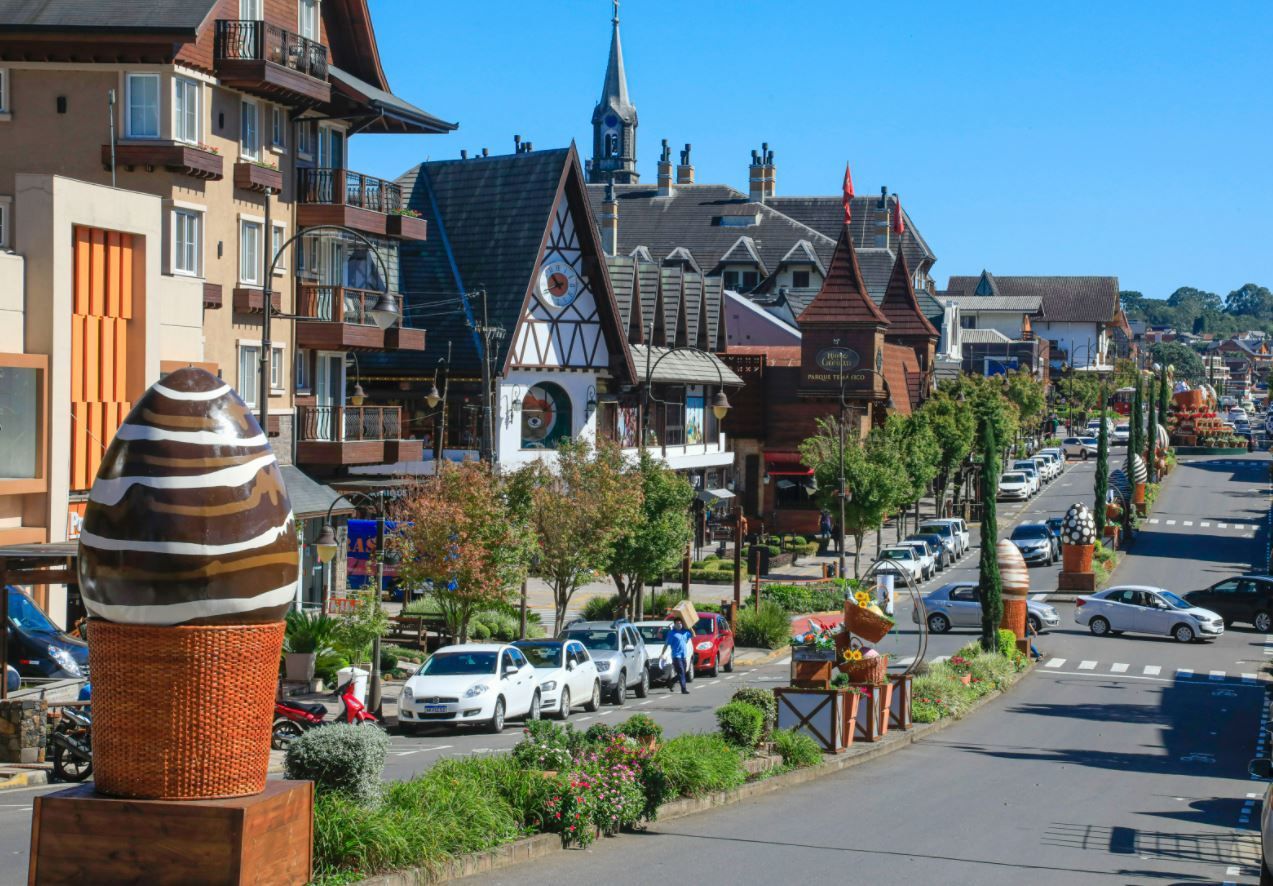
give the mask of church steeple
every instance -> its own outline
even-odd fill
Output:
[[[612,180],[619,184],[637,183],[640,177],[636,169],[636,131],[638,123],[636,107],[629,100],[619,28],[619,0],[613,0],[612,37],[607,67],[601,95],[592,115],[594,135],[593,157],[588,166],[588,178],[591,183],[604,183]]]

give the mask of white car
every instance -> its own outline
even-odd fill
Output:
[[[573,707],[581,706],[591,714],[601,707],[601,686],[596,666],[586,648],[579,641],[540,639],[514,642],[514,646],[523,653],[535,670],[541,695],[541,710],[546,713],[555,712],[559,720],[567,720]]]
[[[897,546],[911,547],[916,553],[919,560],[922,580],[926,580],[936,573],[937,563],[925,542],[905,540],[897,543]]]
[[[1027,500],[1032,494],[1032,483],[1025,473],[1018,471],[1003,473],[999,479],[998,490],[998,498],[1002,500]]]
[[[648,657],[647,664],[650,685],[670,685],[676,678],[670,650],[666,642],[666,636],[672,625],[672,621],[665,619],[634,622],[634,626],[644,641]],[[694,658],[692,654],[686,673],[687,682],[692,682],[694,678]]]
[[[1224,622],[1219,614],[1193,605],[1167,590],[1153,586],[1125,585],[1110,588],[1092,595],[1080,596],[1075,599],[1075,622],[1087,626],[1093,635],[1100,636],[1116,635],[1127,631],[1173,637],[1180,642],[1192,642],[1199,639],[1215,639],[1224,633]]]
[[[942,520],[929,520],[921,523],[918,531],[922,534],[938,534],[942,539],[943,546],[948,553],[948,561],[951,565],[963,554],[963,545],[961,537],[950,521]]]
[[[522,717],[530,721],[540,718],[541,694],[535,669],[515,646],[501,644],[461,644],[438,649],[406,683],[399,704],[399,724],[409,729],[429,725],[482,724],[492,733],[502,732],[507,717]]]
[[[1110,439],[1111,445],[1125,446],[1129,444],[1131,428],[1129,424],[1124,423],[1115,426]]]
[[[1050,482],[1056,477],[1059,472],[1054,461],[1047,456],[1037,452],[1032,459],[1039,468],[1041,474],[1045,482]]]
[[[879,551],[878,559],[888,561],[894,567],[905,571],[911,578],[917,584],[923,580],[921,577],[923,569],[918,553],[913,547],[906,545],[894,545],[885,547]]]
[[[970,546],[970,538],[966,522],[961,518],[933,518],[927,521],[923,525],[936,524],[946,524],[950,526],[958,539],[959,555],[966,553]]]
[[[1062,446],[1065,457],[1076,457],[1086,460],[1090,457],[1095,457],[1099,451],[1099,443],[1096,437],[1088,436],[1064,438]]]
[[[1054,480],[1063,473],[1065,464],[1064,457],[1059,449],[1046,449],[1040,451],[1038,454],[1047,460],[1051,467]]]
[[[1019,472],[1025,474],[1031,485],[1030,494],[1032,496],[1040,491],[1042,486],[1042,481],[1038,467],[1032,460],[1026,459],[1024,460],[1016,460],[1009,466],[1007,470],[1013,472]]]

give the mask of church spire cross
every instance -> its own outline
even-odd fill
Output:
[[[614,9],[612,21],[613,24],[618,25],[620,20],[619,17],[619,12],[620,0],[613,0],[613,9]]]

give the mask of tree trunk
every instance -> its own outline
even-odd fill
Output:
[[[644,587],[643,583],[640,579],[636,579],[633,585],[634,591],[632,594],[635,606],[635,620],[639,621],[643,619],[644,615],[644,599],[643,595]]]
[[[554,585],[553,589],[554,595],[554,605],[555,609],[554,616],[555,621],[554,626],[554,636],[561,631],[565,620],[566,611],[570,598],[570,593],[564,589]]]
[[[854,563],[855,579],[860,579],[861,575],[860,570],[860,553],[865,533],[858,532],[853,534],[855,542]]]

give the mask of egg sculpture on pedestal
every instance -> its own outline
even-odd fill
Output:
[[[1082,503],[1073,503],[1064,516],[1062,524],[1062,542],[1063,570],[1068,573],[1091,573],[1096,532],[1095,521],[1088,507]]]
[[[300,563],[295,523],[279,466],[261,426],[232,388],[203,369],[186,368],[170,374],[147,391],[120,426],[103,459],[85,510],[78,563],[80,587],[89,616],[90,664],[93,677],[94,773],[99,792],[144,799],[195,799],[252,795],[265,790],[273,709],[286,613],[295,598]]]
[[[1133,483],[1132,500],[1142,514],[1144,510],[1146,490],[1146,485],[1148,478],[1147,466],[1140,454],[1132,453],[1132,479]]]
[[[1015,544],[1006,539],[1001,539],[996,545],[996,556],[999,568],[1003,607],[1003,614],[1000,627],[1012,630],[1019,639],[1025,636],[1029,582],[1028,567],[1020,551]]]

